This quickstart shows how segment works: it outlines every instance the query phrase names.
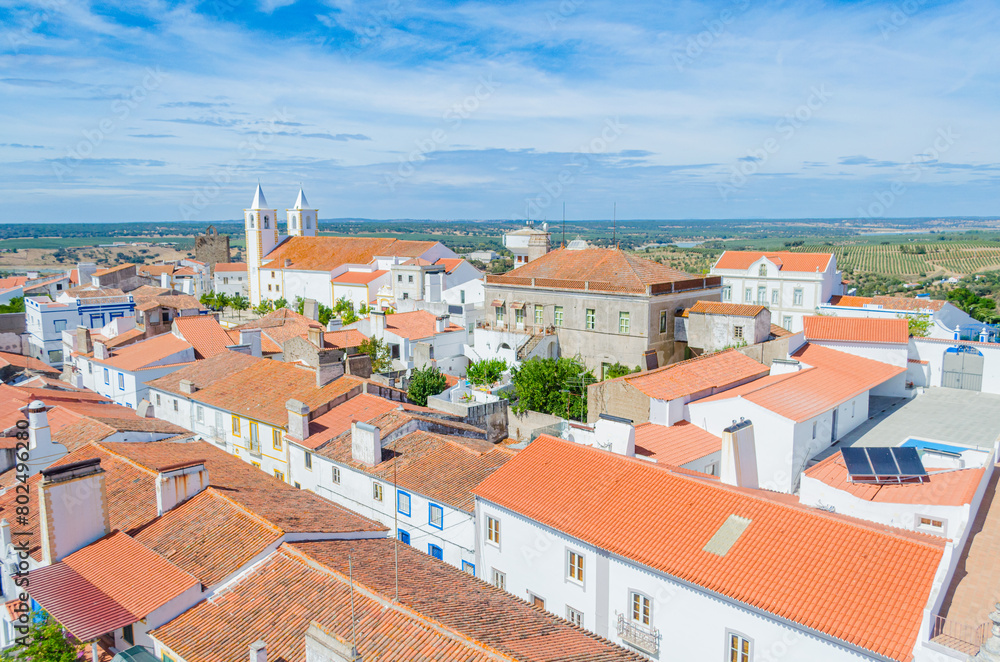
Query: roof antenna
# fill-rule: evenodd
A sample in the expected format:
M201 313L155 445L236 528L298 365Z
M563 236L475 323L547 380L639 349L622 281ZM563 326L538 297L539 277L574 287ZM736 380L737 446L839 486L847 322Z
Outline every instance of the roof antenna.
M355 613L354 594L353 573L352 556L349 552L349 573L351 592L351 606L352 628L352 638L355 651L357 651L357 643L356 624Z
M562 237L561 248L565 248L565 201L563 204L562 227Z
M613 204L613 239L612 244L617 248L616 235L616 201Z

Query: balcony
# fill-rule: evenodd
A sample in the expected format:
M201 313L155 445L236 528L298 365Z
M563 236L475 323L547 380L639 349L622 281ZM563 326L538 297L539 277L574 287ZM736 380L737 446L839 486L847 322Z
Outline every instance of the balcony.
M635 648L650 655L658 655L658 643L660 635L658 629L644 626L628 621L623 613L618 615L617 633L619 637L625 642Z

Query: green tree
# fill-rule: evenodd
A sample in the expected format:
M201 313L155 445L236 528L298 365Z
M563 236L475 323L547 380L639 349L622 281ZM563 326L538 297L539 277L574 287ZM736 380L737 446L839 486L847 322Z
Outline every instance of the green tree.
M921 316L908 317L907 319L909 335L916 337L924 337L928 336L931 326L931 321L928 315L919 315Z
M43 619L29 623L27 634L16 639L14 646L5 650L0 658L5 661L15 662L77 662L79 653L78 646L71 643L62 627L48 615Z
M425 367L413 370L410 377L407 396L412 403L422 406L426 406L428 397L439 394L445 389L446 379L439 369L432 366Z
M319 322L325 327L333 317L333 309L320 303L318 306L318 312ZM303 308L304 311L304 305Z
M0 314L5 313L24 313L25 311L24 297L13 297L7 304L0 304Z
M214 296L214 301L213 301L215 308L219 310L223 310L227 307L231 305L233 300L230 297L230 296L224 293L219 293Z
M391 369L392 365L392 360L389 348L385 341L374 338L369 338L361 342L358 347L358 351L368 355L371 361L372 369L373 373L385 372Z
M248 309L250 304L249 300L243 295L238 293L229 301L229 305L234 309L238 311L238 316L242 318L242 312Z
M566 357L541 359L536 357L521 363L520 367L512 369L512 379L517 400L512 407L516 414L529 410L538 411L572 419L584 419L587 412L586 387L597 381L592 372L578 359Z
M493 358L495 359L483 359L470 363L467 369L467 378L470 383L483 386L489 386L499 381L504 373L507 369L507 363L502 359Z
M199 298L200 303L207 308L215 308L216 296L214 292L204 292Z
M300 315L304 314L304 305L305 301L303 297L299 296L296 296L294 302L294 311Z
M604 372L604 379L613 379L640 371L639 365L633 369L619 362L617 362L607 367Z
M280 297L280 298L274 301L273 306L274 310L279 310L288 307L288 301L284 297Z

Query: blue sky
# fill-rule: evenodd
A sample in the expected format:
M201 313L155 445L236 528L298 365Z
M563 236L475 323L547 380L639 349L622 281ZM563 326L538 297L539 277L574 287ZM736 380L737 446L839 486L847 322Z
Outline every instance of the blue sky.
M608 218L616 201L620 218L681 218L993 216L1000 212L1000 131L996 130L1000 83L1000 5L996 2L719 2L606 2L599 0L476 3L405 0L206 0L202 2L42 0L0 4L0 221L239 219L259 178L272 206L291 206L300 181L322 218L560 218L564 202L570 219Z

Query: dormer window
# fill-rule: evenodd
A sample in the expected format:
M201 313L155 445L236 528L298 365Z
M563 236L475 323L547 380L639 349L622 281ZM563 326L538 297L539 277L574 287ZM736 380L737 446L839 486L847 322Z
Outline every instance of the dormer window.
M759 267L758 273L760 277L766 277L767 275L767 269L766 264L761 264Z

